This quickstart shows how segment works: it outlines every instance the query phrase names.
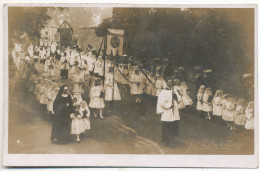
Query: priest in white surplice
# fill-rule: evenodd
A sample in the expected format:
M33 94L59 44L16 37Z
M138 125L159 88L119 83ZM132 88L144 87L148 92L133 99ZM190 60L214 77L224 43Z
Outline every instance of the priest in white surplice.
M158 97L157 105L157 109L156 113L161 115L162 127L162 141L165 145L170 147L174 147L174 143L173 141L175 136L179 136L179 121L180 119L178 105L178 95L176 95L172 89L172 84L173 84L171 79L167 79L167 87L163 90L161 92Z

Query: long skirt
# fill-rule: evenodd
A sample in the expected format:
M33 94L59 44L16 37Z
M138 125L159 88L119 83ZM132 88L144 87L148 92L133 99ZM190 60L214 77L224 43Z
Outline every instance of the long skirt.
M53 114L54 114L53 109L53 101L48 99L47 106L47 110Z
M116 82L114 85L114 89L111 89L113 88L109 86L105 86L105 101L113 101L111 100L117 101L121 100L121 98L120 93ZM113 97L112 95L113 93Z
M104 98L96 97L92 97L90 100L89 107L99 109L101 109L105 107Z
M220 105L213 105L213 115L218 116L222 116L223 111L223 107Z
M235 124L238 125L245 125L245 114L241 113L243 114L235 114L234 119Z
M57 139L59 143L66 143L70 141L70 134L71 124L71 120L69 116L69 112L68 108L64 105L60 105L56 111L56 112L54 115L53 125L51 135L51 140L53 140Z
M73 120L72 118L71 128L71 132L69 133L76 135L78 135L84 132L85 132L85 123L82 118L74 118Z
M130 93L133 94L143 94L143 89L140 83L139 86L137 83L133 83L132 82L131 87Z
M85 130L90 130L91 129L90 122L89 118L83 118L83 119L85 126Z
M169 121L171 122L162 121L162 142L167 145L173 145L173 141L175 136L179 137L179 122L178 120L176 121Z

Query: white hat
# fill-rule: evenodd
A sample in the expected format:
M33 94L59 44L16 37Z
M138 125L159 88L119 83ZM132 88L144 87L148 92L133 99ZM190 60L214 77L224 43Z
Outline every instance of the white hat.
M251 74L245 74L244 73L243 78L248 78L252 76Z
M185 68L181 67L177 68L182 71L185 71Z
M205 86L203 85L201 85L200 88L205 88Z
M211 73L213 71L210 69L206 69L208 70L203 70L203 73Z

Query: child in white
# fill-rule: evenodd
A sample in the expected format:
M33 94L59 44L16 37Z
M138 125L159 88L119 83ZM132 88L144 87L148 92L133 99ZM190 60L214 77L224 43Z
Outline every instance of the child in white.
M91 129L90 122L90 111L88 106L86 102L87 101L81 101L80 106L80 107L79 111L82 116L83 114L83 121L85 126L85 130L89 130Z
M96 75L103 76L104 74L104 61L101 55L100 57L99 55L98 59L95 64L94 72Z
M112 66L109 70L109 72L106 76L105 81L105 101L117 101L121 100L121 98L117 83L117 81L113 75L113 69Z
M82 72L78 69L79 70L76 70L73 76L74 80L73 79L74 83L74 87L72 91L73 93L82 94L84 93L84 73Z
M91 89L90 94L90 102L89 107L91 107L91 108L99 110L100 116L100 118L104 118L102 112L103 108L105 107L104 98L104 91L102 86L101 85L101 80L99 79L95 81L94 85ZM94 113L94 117L97 117L97 113L95 111Z
M202 110L207 113L206 118L206 119L211 120L210 112L212 112L212 106L211 102L212 94L211 88L206 88L205 92L204 92L202 100L203 102L203 106Z
M222 102L221 103L223 111L222 114L222 118L225 122L226 121L227 125L228 128L229 126L229 125L226 120L226 116L227 112L226 103L227 105L227 99L229 98L229 94L225 94L224 96L223 94Z
M212 101L213 109L213 117L217 118L215 119L219 121L221 120L221 118L223 111L222 104L223 92L222 90L217 90L214 96Z
M47 109L49 113L54 114L53 108L53 104L59 90L59 88L57 84L58 83L53 83L50 88L47 98L48 100L47 105Z
M205 86L203 85L201 85L198 91L197 98L197 110L200 115L202 115L203 104L202 100L204 92L204 90Z
M85 124L82 118L84 114L79 111L80 107L78 104L73 104L76 105L75 108L74 113L73 113L70 115L72 119L71 126L71 134L76 135L77 137L76 141L79 142L80 140L79 136L80 134L85 132Z
M41 97L44 92L43 91L43 78L40 77L38 80L38 83L35 88L35 93L37 101L40 102Z
M249 103L245 111L245 128L249 130L254 130L254 102L252 101L250 102Z
M132 73L130 81L132 82L131 87L130 93L134 95L136 95L136 103L141 103L141 94L143 94L142 83L142 81L139 70L137 69L135 69L133 75Z
M46 79L44 79L43 88L43 94L42 94L40 99L40 103L44 105L47 105L47 101L48 103L47 98L48 92L50 87L52 83L51 84L50 80Z
M227 100L226 106L226 110L225 113L226 111L225 118L226 122L227 120L228 126L230 129L231 130L235 130L233 129L234 125L234 116L235 110L234 99L233 97L229 97Z
M194 103L193 102L189 95L190 94L189 89L186 82L182 82L181 85L183 92L183 97L182 95L183 101L185 106L190 106Z
M240 131L242 126L243 128L245 124L245 115L246 103L245 99L241 98L238 101L238 103L236 107L235 114L234 122L235 122L236 127L234 127L236 131L237 128L239 128Z

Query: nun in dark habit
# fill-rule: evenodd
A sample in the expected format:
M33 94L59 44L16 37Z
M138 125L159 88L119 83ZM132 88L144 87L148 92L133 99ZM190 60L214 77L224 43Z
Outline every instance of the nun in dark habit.
M70 113L71 113L73 109L72 104L72 99L70 93L69 95L69 91L68 86L64 85L62 85L54 101L53 108L54 114L54 118L51 136L51 141L52 139L53 143L68 143L70 140L70 128L71 124Z

